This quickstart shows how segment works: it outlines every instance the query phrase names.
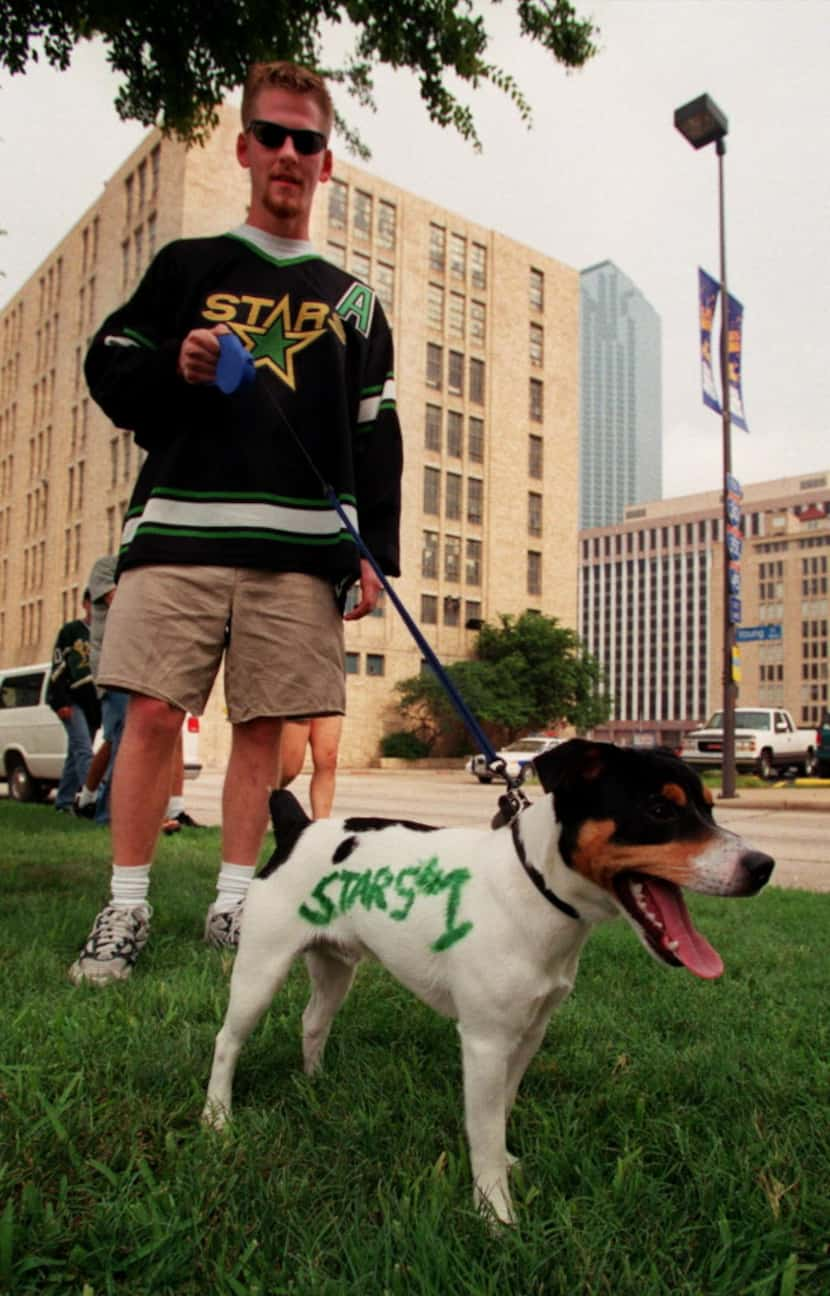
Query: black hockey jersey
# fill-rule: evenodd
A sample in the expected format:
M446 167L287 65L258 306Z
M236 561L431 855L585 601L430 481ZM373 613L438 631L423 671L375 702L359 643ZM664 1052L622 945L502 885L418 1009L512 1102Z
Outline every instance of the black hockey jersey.
M175 241L159 251L132 298L106 320L91 344L84 367L92 395L116 425L133 431L136 442L147 451L128 509L119 556L119 571L147 564L204 564L312 572L343 586L358 577L358 548L322 491L321 480L330 485L384 572L398 576L402 444L395 403L392 334L372 288L312 253L279 259L263 250L243 228L228 235ZM212 385L187 385L176 371L180 344L189 331L222 323L238 336L253 358L257 381L228 396Z

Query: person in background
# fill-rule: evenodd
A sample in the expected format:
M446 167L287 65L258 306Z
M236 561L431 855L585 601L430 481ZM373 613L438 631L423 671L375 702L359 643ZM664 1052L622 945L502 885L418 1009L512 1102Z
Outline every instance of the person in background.
M82 597L83 617L66 622L58 632L52 655L52 668L47 693L47 702L62 721L67 737L67 751L56 795L55 810L62 813L72 813L76 794L84 783L92 758L92 743L100 721L100 710L90 668L90 633L89 628L91 605L89 589L85 589Z
M204 826L195 821L185 808L184 791L184 764L182 732L180 729L173 760L173 770L170 796L162 825L163 832L167 835L171 835L183 828L200 828Z
M343 722L341 714L300 719L284 719L280 747L280 786L285 787L297 776L304 764L306 747L310 742L313 766L309 792L313 819L330 818L334 798L338 752Z

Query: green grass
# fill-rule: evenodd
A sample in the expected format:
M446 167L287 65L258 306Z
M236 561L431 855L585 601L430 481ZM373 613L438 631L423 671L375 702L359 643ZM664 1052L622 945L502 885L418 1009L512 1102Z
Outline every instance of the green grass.
M0 1291L22 1293L230 1294L468 1296L786 1296L830 1292L830 1023L828 1019L830 896L770 890L750 901L692 900L696 919L722 953L728 970L718 983L705 983L655 965L623 922L598 929L587 946L574 994L555 1019L523 1085L509 1133L523 1162L513 1182L519 1226L492 1235L472 1209L455 1029L409 996L377 967L364 967L334 1026L323 1077L309 1082L299 1068L299 1018L305 998L305 971L299 966L244 1050L237 1075L233 1132L219 1137L198 1126L215 1034L224 1012L231 961L200 943L201 919L213 892L220 843L216 830L162 840L153 881L154 933L131 982L103 990L73 988L65 975L109 886L108 837L98 829L41 808L2 803L0 988L3 1016L0 1080Z

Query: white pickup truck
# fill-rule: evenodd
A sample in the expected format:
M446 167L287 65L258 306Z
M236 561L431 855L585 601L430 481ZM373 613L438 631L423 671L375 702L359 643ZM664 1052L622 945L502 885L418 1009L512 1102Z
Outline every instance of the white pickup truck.
M737 770L756 773L768 780L788 767L795 766L809 776L816 773L818 765L815 742L815 730L797 729L789 712L780 708L735 708L735 761ZM704 727L685 735L679 755L688 764L697 768L720 766L722 762L723 736L723 711L716 711Z

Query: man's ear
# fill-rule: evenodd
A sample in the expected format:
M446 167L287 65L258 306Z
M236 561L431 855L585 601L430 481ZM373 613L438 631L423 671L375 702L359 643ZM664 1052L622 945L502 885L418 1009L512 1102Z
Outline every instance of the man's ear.
M241 132L237 135L236 146L236 156L240 166L246 169L250 167L248 140L247 133Z

